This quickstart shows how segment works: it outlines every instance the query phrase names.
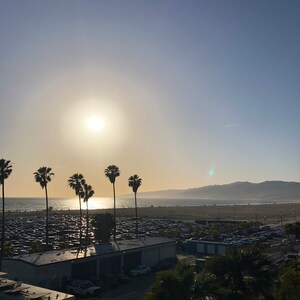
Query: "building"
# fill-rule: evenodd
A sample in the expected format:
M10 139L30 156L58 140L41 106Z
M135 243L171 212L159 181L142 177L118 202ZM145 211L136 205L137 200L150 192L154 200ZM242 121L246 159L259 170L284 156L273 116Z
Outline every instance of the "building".
M3 260L3 270L8 273L11 278L24 281L41 286L53 288L64 288L68 279L87 279L91 277L99 277L106 274L114 274L128 271L135 266L142 264L150 266L154 266L163 259L176 256L176 241L159 237L146 237L140 239L126 240L104 244L90 246L85 250L72 249L31 254L17 256Z
M211 255L209 256L218 255L224 255L231 249L232 245L228 243L218 242L199 240L187 240L186 244L186 248L187 252L191 254L204 256Z

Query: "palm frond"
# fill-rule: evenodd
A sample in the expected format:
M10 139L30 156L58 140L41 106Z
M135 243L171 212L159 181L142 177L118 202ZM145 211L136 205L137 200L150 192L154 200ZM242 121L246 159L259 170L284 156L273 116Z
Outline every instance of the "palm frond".
M12 172L12 165L10 160L0 159L0 185L4 183L4 180L8 178Z
M42 188L45 188L47 185L51 180L55 173L51 172L52 169L48 167L40 167L37 171L33 173L34 175L35 181L40 184Z
M115 182L116 177L120 176L120 172L119 168L115 165L111 165L107 167L104 171L105 176L109 178L110 182L113 183Z
M82 174L80 174L76 173L69 177L68 182L69 186L74 190L75 190L75 194L80 196L81 199L82 197L83 185L85 182L84 178Z
M83 200L84 202L88 202L89 198L90 198L94 195L94 191L91 185L89 185L85 183L83 186L83 191L82 196L83 194Z
M135 175L129 177L128 181L129 187L132 187L133 192L136 193L138 189L141 185L142 184L142 180L139 176L135 174Z

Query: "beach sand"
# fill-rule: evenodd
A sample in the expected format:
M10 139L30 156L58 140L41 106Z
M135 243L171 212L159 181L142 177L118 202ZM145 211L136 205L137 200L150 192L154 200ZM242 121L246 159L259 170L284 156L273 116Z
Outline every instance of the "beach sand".
M236 205L220 206L216 205L212 206L194 206L160 207L144 207L138 208L138 217L176 219L193 220L197 219L208 220L214 220L218 219L223 220L229 220L258 221L264 223L280 223L300 221L300 203L290 204L278 204L256 205ZM134 208L119 208L117 211L117 216L133 217L135 216L135 212ZM37 212L7 212L7 216L35 215L39 214L43 215L44 211L39 211ZM60 211L52 211L51 214L69 214L74 215L80 213L75 210L62 210ZM98 209L89 211L90 215L109 212L109 213L113 213L113 209ZM82 214L86 214L84 210Z

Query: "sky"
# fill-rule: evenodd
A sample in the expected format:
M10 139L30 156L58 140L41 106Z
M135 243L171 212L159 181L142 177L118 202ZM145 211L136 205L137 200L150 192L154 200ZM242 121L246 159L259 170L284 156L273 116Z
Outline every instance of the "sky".
M95 196L111 196L112 188L103 171L108 165L115 164L120 168L121 174L116 183L117 195L129 194L128 177L137 173L142 179L141 192L169 189L182 189L240 181L261 182L267 180L300 181L300 1L257 0L249 1L221 1L207 0L195 1L63 0L59 1L47 0L0 0L0 157L12 161L13 172L5 184L6 195L18 197L43 197L44 193L34 180L33 173L41 166L51 167L55 175L49 186L49 197L73 197L73 192L67 185L67 178L77 172L82 173L95 190ZM92 116L98 118L101 124L91 122Z

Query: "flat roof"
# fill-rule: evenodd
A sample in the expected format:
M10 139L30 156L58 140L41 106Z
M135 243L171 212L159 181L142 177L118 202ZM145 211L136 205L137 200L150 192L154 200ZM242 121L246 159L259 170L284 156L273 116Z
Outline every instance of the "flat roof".
M42 253L27 254L15 256L9 259L14 260L20 260L36 266L45 265L49 264L62 262L71 260L82 259L89 257L103 255L110 253L115 253L122 252L133 249L144 248L152 246L166 244L171 243L175 243L175 241L167 238L159 237L146 237L144 238L128 240L124 240L103 244L97 244L88 247L86 252L84 248L82 250L78 249L71 249L61 250L49 251Z
M3 272L0 271L0 277L3 277L9 275L7 273Z
M56 291L43 288L25 283L19 282L1 277L0 281L0 285L1 289L0 294L0 299L8 299L6 300L12 299L23 300L21 299L27 300L31 299L48 300L71 300L75 299L74 295L64 293Z
M231 243L223 242L212 241L200 240L186 240L187 243L195 243L200 244L198 243L207 244L219 245L228 246L232 246L232 244Z

